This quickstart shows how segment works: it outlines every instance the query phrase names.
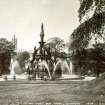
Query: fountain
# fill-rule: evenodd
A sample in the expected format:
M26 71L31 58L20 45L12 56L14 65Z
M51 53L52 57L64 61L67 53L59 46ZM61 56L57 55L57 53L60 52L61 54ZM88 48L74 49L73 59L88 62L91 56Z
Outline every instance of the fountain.
M15 65L18 65L18 62L14 62L14 59L12 58L10 63L10 75L13 75L14 76L15 75L14 67L15 67ZM17 63L17 64L16 64Z
M45 45L46 42L44 42L44 34L43 23L41 26L41 31L40 35L41 41L38 43L40 44L39 48L34 47L34 51L31 62L30 62L29 66L25 66L28 68L29 68L28 75L23 73L21 75L21 71L22 71L18 61L15 58L11 59L10 72L10 74L4 77L6 81L7 80L24 79L28 79L26 78L32 79L32 78L36 80L39 79L47 80L47 79L51 80L62 79L60 80L65 79L80 79L82 78L78 75L75 75L73 72L73 65L71 61L70 60L70 56L66 57L68 56L63 57L65 56L62 57L62 55L57 55L55 50L55 52L53 52L52 53L51 48L46 48ZM69 59L69 63L67 62L67 58Z
M43 23L41 26L41 34L40 32L41 41L38 43L40 44L39 48L36 48L35 46L33 56L31 61L32 69L35 79L39 78L37 79L41 78L42 73L44 76L46 73L46 71L48 75L45 76L51 80L54 76L54 78L65 79L74 79L78 78L79 80L80 76L76 75L74 75L72 70L73 68L73 66L71 60L69 64L68 64L66 55L65 57L63 57L54 53L57 53L55 52L52 53L50 48L46 49L45 44L47 42L44 42L44 34ZM51 66L49 66L52 61L53 63L53 65ZM69 59L70 61L70 57L68 57ZM56 54L56 58L55 56ZM52 67L54 68L51 68Z
M66 60L59 59L61 60L58 60L54 68L53 75L55 74L58 68L61 70L62 74L60 75L65 74L71 74L71 71L68 65Z
M14 56L11 60L10 67L10 74L6 75L5 75L2 77L6 80L13 80L26 79L27 77L28 76L24 73L22 73L22 70L19 64L18 59L17 61L15 57Z
M72 68L72 64L71 60L69 65L65 59L59 59L56 64L54 68L53 75L58 79L63 79L61 80L66 79L81 79L83 78L79 75L77 75L73 74Z
M70 65L69 67L71 72L71 76L73 74L73 70L72 72L73 68L73 65L71 61L70 62L69 66Z
M50 61L49 57L50 59L50 53L48 49L45 49L44 44L45 44L44 39L44 34L43 23L41 26L41 34L40 32L41 41L39 42L40 46L37 50L35 46L34 50L33 57L31 61L32 69L34 76L35 79L39 78L38 79L40 78L41 79L46 77L47 78L51 79L51 74L49 66L49 61L50 63L49 59Z

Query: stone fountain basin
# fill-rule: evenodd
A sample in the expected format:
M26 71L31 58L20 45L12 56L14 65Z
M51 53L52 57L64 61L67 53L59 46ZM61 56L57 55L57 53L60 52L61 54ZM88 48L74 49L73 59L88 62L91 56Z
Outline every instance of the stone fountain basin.
M66 79L72 80L79 79L84 79L85 77L84 76L76 75L72 74L74 75L67 74L63 74L61 78L59 79L63 79L61 80Z
M3 75L2 77L5 81L6 79L9 80L18 80L27 79L28 77L28 75L24 74L19 75L17 74L13 75L9 74L10 75Z

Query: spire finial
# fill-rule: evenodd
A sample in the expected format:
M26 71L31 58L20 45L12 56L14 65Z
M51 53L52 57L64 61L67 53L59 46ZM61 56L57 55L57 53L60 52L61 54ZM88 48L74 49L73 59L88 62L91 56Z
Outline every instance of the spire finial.
M44 27L42 22L41 27L41 31L40 36L42 40L44 36Z
M43 32L44 34L43 24L42 22L41 27L41 32Z

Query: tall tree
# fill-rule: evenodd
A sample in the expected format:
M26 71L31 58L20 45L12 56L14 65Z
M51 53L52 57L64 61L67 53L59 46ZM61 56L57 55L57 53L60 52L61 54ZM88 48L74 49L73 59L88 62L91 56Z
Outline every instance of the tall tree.
M78 11L79 15L79 19L80 25L75 29L71 35L70 39L71 38L72 39L71 42L69 49L71 49L73 52L73 57L77 56L76 59L75 64L78 66L80 66L80 63L83 65L84 62L83 62L81 63L81 58L80 60L81 56L80 57L81 53L84 49L88 48L89 45L91 40L94 38L94 43L97 44L98 39L100 39L105 40L105 27L104 29L105 25L105 0L79 0L80 2L80 7ZM91 50L94 52L90 53L94 55L93 56L98 55L98 57L100 56L100 49L94 47L94 50ZM98 61L100 61L99 58L92 58L92 56L91 58L92 59L96 62L99 62L100 64L103 63ZM97 76L99 75L98 71L96 68L95 70L97 74ZM90 61L90 60L89 58L89 63ZM94 65L93 69L95 67Z
M18 53L16 59L17 59L19 63L21 68L25 68L25 61L29 60L30 56L29 52L25 51Z
M2 74L9 73L9 68L11 57L11 55L14 51L15 45L14 47L13 43L4 38L1 38L0 41L0 76Z
M105 39L104 33L105 29L104 31L105 23L105 0L80 0L80 7L78 12L79 14L79 18L80 24L74 31L71 36L72 40L72 42L70 48L75 49L79 49L88 47L89 42L92 38L93 37Z

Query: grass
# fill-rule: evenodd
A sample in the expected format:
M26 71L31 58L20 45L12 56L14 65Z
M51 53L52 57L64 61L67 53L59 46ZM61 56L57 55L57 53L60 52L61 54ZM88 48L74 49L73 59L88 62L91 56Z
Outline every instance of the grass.
M8 81L0 82L0 105L34 105L36 103L40 103L45 105L45 103L50 103L52 105L55 103L62 103L62 105L68 103L71 105L71 103L80 103L80 105L88 105L89 101L91 103L92 101L93 105L98 105L100 103L104 103L101 105L105 105L104 100L105 95L100 93L102 91L95 92L97 91L92 88L88 88L87 82L85 81L68 81L70 80L64 81L31 81L25 80L23 81Z

